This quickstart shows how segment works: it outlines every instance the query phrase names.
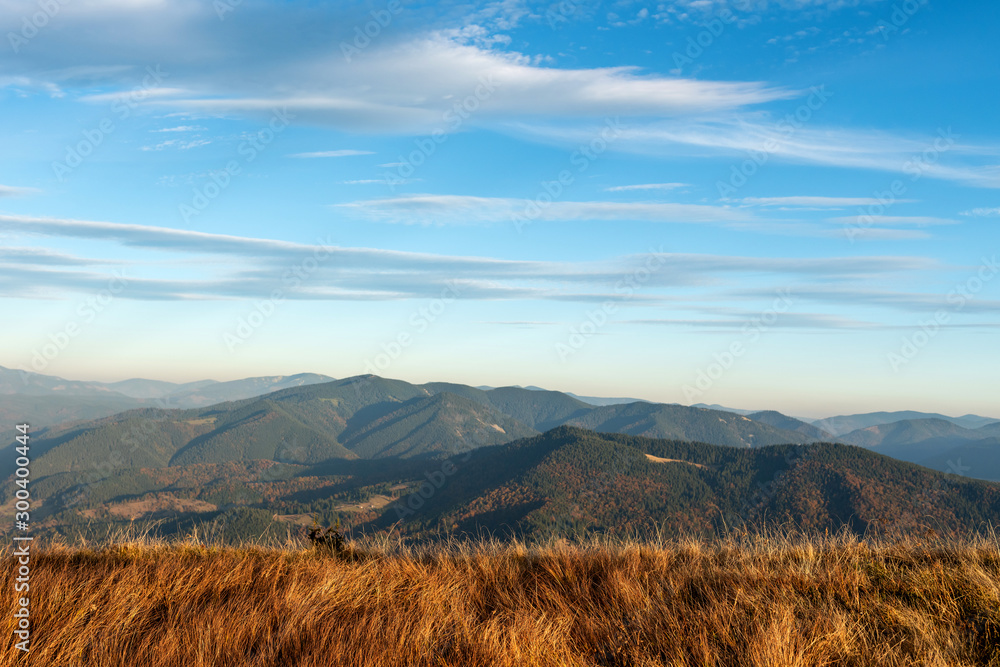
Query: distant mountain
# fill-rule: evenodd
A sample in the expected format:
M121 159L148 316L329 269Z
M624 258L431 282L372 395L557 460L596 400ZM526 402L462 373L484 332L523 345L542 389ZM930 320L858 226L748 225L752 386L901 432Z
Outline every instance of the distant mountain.
M328 376L308 373L289 376L258 377L226 382L207 380L180 384L155 380L131 379L112 383L72 381L53 376L0 367L0 393L4 398L0 403L0 418L9 423L26 422L36 429L44 428L58 423L97 419L130 409L148 406L172 408L189 408L207 406L222 402L249 398L286 388L330 381Z
M235 401L262 395L288 388L304 386L332 381L332 377L311 373L304 373L288 376L264 376L224 382L203 381L184 385L166 395L166 399L173 407L201 407L229 401Z
M616 397L602 397L580 396L570 392L565 393L574 398L590 405L599 406L614 405L641 402L651 402L644 399Z
M995 479L995 471L1000 462L1000 450L989 445L1000 436L1000 422L973 429L967 429L943 419L916 419L901 421L864 428L839 436L839 440L865 447L894 458L913 462L944 471L982 479ZM961 466L956 462L963 458Z
M86 382L66 380L58 377L45 375L34 372L10 369L0 366L0 395L41 396L75 396L98 397L114 397L121 398L126 396L105 384L97 382Z
M880 412L852 415L845 415L812 421L813 425L834 435L840 435L864 428L908 420L935 419L944 420L965 428L974 429L992 423L1000 422L998 418L989 418L971 414L960 417L951 417L936 413L928 413L913 411L899 411L895 412Z
M740 409L727 407L716 404L710 404L698 403L691 406L692 407L730 412L745 416L759 411L752 410Z
M916 419L895 422L859 429L840 436L841 440L850 444L872 448L891 456L906 460L915 461L944 452L959 445L1000 434L1000 424L989 425L975 429L967 429L942 419Z
M57 423L94 420L141 406L143 402L118 394L92 396L84 395L44 396L0 395L0 423L9 424L28 423L35 432Z
M771 425L780 429L800 433L815 441L833 442L837 440L833 435L811 424L775 411L762 411L745 415L750 419Z
M370 524L375 528L386 527L405 519L405 528L426 534L445 533L534 535L566 532L627 534L631 531L668 534L715 533L744 524L795 527L811 531L838 530L845 525L854 531L933 528L942 534L980 530L986 525L1000 525L1000 485L970 480L945 480L943 474L855 447L837 444L791 445L746 449L593 432L562 426L536 437L474 451L466 460L456 459L454 477L423 503L411 503L409 496L395 502Z
M154 399L192 390L208 385L217 384L212 380L207 380L181 384L163 381L135 378L117 382L102 384L107 388L130 397L140 399Z
M619 433L649 437L690 440L737 447L746 447L807 442L813 440L804 434L775 428L769 425L733 413L676 405L640 403L597 407L580 416L569 419L565 424L604 433Z
M6 424L27 423L36 431L56 423L96 419L143 405L143 401L134 399L101 383L73 381L32 372L11 369L0 366L0 421Z
M1000 482L1000 437L990 437L960 445L938 454L919 461L921 465L947 473Z
M623 404L637 402L651 402L644 399L619 397L603 397L581 396L571 392L550 392L553 393L561 393L589 405L595 406L599 406ZM543 388L532 385L524 387L515 384L514 388L546 392L550 391ZM495 389L495 387L487 386L479 386L478 389L489 390Z
M286 388L329 381L333 379L325 375L306 373L289 376L273 376L257 377L225 382L205 380L180 384L162 381L136 378L112 383L74 381L33 372L10 369L0 366L0 395L41 396L76 396L145 399L170 399L172 407L195 407L256 396Z
M878 448L889 448L901 446L910 446L930 440L937 441L944 439L970 439L970 431L950 421L937 418L903 420L861 428L842 435L841 439L847 443L865 447Z
M487 397L491 406L538 431L544 431L564 423L593 409L592 406L560 392L550 391L533 391L529 393L513 387L502 387L489 391Z

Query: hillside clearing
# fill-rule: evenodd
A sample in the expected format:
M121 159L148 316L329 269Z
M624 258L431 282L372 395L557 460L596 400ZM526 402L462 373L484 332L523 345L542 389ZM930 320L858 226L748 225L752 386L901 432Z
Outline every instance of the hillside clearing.
M646 458L652 462L661 463L670 463L674 462L688 464L700 468L706 469L709 467L705 465L679 459L665 458L655 456L650 454L645 454Z

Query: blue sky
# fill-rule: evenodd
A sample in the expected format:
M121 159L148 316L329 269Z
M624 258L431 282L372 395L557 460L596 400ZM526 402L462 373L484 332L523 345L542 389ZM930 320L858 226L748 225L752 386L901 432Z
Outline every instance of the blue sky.
M536 385L584 394L776 409L805 417L901 408L996 415L1000 297L1000 139L997 128L1000 6L990 2L802 0L678 0L674 2L303 2L107 0L0 1L0 292L6 315L0 334L0 365L79 379L115 380L138 376L178 381L314 371L340 378L367 372L414 381Z

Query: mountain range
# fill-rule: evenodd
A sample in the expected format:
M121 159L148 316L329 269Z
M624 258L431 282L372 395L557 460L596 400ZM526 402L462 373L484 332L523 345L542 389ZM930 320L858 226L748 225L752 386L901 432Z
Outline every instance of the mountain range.
M455 431L479 443L494 444L566 424L599 431L703 441L715 444L742 446L813 441L841 442L871 448L893 457L952 472L958 469L989 479L1000 479L993 471L997 454L990 447L1000 421L976 415L957 417L911 411L838 416L819 420L801 420L773 411L754 412L719 406L660 404L637 399L584 397L534 387L476 387L447 383L428 383L419 391L411 388L391 398L393 402L450 392L473 403L438 405L433 401L400 407L400 414L384 415L371 405L357 415L351 414L352 428L345 434L347 450L357 447L360 456L393 455L418 456L457 445L457 436L435 444L427 440L437 427L432 425L437 413L459 423L458 413L491 410L501 413L478 415L504 431L477 432L468 425ZM62 438L72 423L81 435L97 428L87 422L137 409L198 409L226 402L251 401L279 391L336 382L321 374L257 377L225 382L207 380L187 383L134 379L108 383L74 381L0 367L0 417L9 422L30 422L37 430L49 427ZM202 440L181 456L219 457L209 452L225 437L207 434L204 421L191 431ZM230 438L248 428L246 422L238 430L213 412L214 430L230 430ZM258 406L254 419L263 423L281 423L282 416L267 416L270 408ZM320 423L316 439L330 438L329 425ZM391 435L408 427L415 433L409 437ZM280 403L300 394L293 393L275 397ZM717 413L713 420L706 420L700 410ZM325 449L317 444L317 451L340 451L329 443ZM308 429L312 417L308 414L299 416ZM364 420L377 417L377 423L361 427ZM341 381L356 386L357 377ZM396 443L383 450L382 440ZM114 430L113 421L100 427ZM414 426L423 417L425 426ZM512 417L516 422L499 423Z
M26 422L40 428L63 422L97 419L133 408L152 406L168 408L193 408L257 396L285 388L330 381L328 376L310 373L287 376L256 377L224 382L205 380L187 383L174 383L155 380L133 379L108 383L89 381L72 381L28 371L0 367L0 419L7 423Z
M1000 447L996 447L1000 434L1000 421L975 428L965 428L950 420L938 418L921 418L904 420L861 428L839 436L839 441L868 448L891 457L916 463L947 472L967 475L979 478L1000 481Z
M164 521L177 531L224 524L241 535L305 521L315 515L359 529L381 530L405 516L408 535L479 529L539 532L556 516L571 530L601 531L669 525L671 531L718 530L722 523L789 521L808 529L899 525L901 519L971 528L994 519L996 486L959 477L1000 478L1000 422L964 418L974 429L937 417L901 419L834 434L812 423L772 411L738 412L642 401L590 400L536 387L476 387L440 381L419 385L369 375L337 380L312 374L175 385L143 380L93 384L33 376L22 394L17 371L0 371L3 410L14 411L19 401L49 406L49 412L125 407L95 419L73 419L32 430L33 515L48 529L66 534L112 527L127 520ZM0 462L0 476L12 475L15 456L9 451ZM13 496L4 490L0 514L12 512ZM219 396L237 398L198 406ZM419 512L410 507L420 492Z
M56 425L35 436L34 474L40 476L76 472L98 467L102 462L114 458L127 468L159 467L265 459L310 464L333 459L409 457L440 458L466 449L505 443L567 424L596 431L709 442L736 447L808 442L818 439L794 430L786 430L731 413L676 405L641 403L593 406L561 393L509 387L487 390L451 383L412 384L370 375L282 389L262 396L193 409L138 408L90 422ZM143 446L131 447L134 440L141 440Z
M903 421L926 419L937 419L947 421L967 429L975 429L1000 420L971 414L958 417L951 417L937 413L928 413L913 411L898 411L894 412L877 412L853 415L844 415L811 421L813 425L835 435L841 435L860 429Z

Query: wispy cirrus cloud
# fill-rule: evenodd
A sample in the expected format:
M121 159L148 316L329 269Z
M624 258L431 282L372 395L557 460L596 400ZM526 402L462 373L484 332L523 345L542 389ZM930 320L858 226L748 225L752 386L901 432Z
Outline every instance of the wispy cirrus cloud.
M977 208L961 212L960 215L972 217L1000 217L1000 207L994 208Z
M134 104L133 97L137 94L130 89L126 90L80 96L79 101L96 104L110 104L117 103L126 104L131 108ZM144 88L141 93L142 101L160 98L167 98L185 95L191 93L187 89L173 87L160 86Z
M579 262L531 261L340 247L323 240L322 246L274 240L106 222L0 215L0 230L13 235L102 240L128 247L171 254L181 260L172 266L177 278L162 278L165 264L160 263L155 276L134 276L123 299L175 299L260 298L271 293L291 265L322 252L325 259L305 284L289 290L289 299L400 299L435 296L451 280L463 284L462 299L527 299L590 302L616 298L613 289L623 275L648 262L648 255L620 256L601 261ZM659 253L663 267L649 276L648 290L629 301L638 304L694 302L695 297L676 294L675 289L723 289L749 278L786 276L821 284L923 272L940 267L936 261L915 257L851 257L815 258L752 257ZM3 270L5 296L33 295L86 290L108 279L104 273L60 270L59 265L109 264L103 260L74 259L30 249L12 254L20 265ZM229 262L188 261L208 254L228 258ZM201 275L206 268L214 277ZM713 297L699 295L700 302Z
M170 148L181 150L187 150L198 147L208 145L213 142L206 139L195 139L187 141L171 139L152 146L144 146L139 150L146 151L159 151Z
M914 327L910 325L871 321L836 315L816 313L784 313L769 326L778 329L810 329L818 331L912 331ZM628 324L671 327L696 330L702 332L730 332L745 329L748 322L760 317L760 312L743 311L739 313L734 313L730 319L712 318L670 318L627 320L620 321L621 324ZM977 321L964 323L949 323L938 326L943 329L993 329L1000 328L1000 322Z
M41 190L35 188L27 187L12 186L0 185L0 198L5 197L17 197L41 193Z
M541 205L529 199L422 194L410 196L359 201L333 206L339 210L344 210L375 221L393 223L446 225L508 223L516 216L528 215L531 219L550 221L614 220L671 223L720 223L751 220L753 215L741 209L725 206L652 202L568 201L545 202Z
M366 128L394 132L442 127L451 130L445 114L472 95L476 124L522 116L588 118L690 115L754 105L795 96L795 92L757 82L706 81L645 74L639 68L627 66L578 69L543 67L524 54L462 43L445 31L366 51L366 57L347 66L339 52L286 68L283 81L240 91L220 81L225 90L163 103L185 108L221 112L258 112L278 106L285 107L305 120L352 129Z
M931 238L930 234L924 231L912 229L895 229L873 226L859 226L857 218L850 218L850 224L843 224L839 227L833 227L828 222L771 221L737 222L727 224L726 228L738 231L780 236L833 239L841 239L850 238L856 241L886 241L919 240Z
M101 265L116 265L126 263L120 260L98 259L90 259L53 251L44 248L26 247L14 247L0 247L0 259L6 262L18 264L68 266Z
M890 172L903 175L908 182L917 178L930 178L955 182L975 187L1000 188L1000 145L958 143L958 137L943 129L938 136L919 137L894 135L890 133L821 126L812 123L793 126L776 113L743 111L730 114L715 114L704 120L692 120L688 118L662 119L632 124L622 129L610 150L655 156L715 158L721 156L738 157L742 160L754 155L770 161ZM502 127L519 137L572 146L588 141L594 136L594 127L582 124L512 121ZM922 159L926 151L936 151L935 160Z

